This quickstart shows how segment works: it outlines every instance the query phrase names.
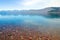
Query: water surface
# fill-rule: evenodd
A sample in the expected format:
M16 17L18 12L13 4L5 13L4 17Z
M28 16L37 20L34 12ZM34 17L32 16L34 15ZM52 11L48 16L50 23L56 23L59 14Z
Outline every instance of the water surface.
M60 18L47 18L42 16L38 16L34 15L36 16L24 15L19 15L17 16L11 15L7 16L0 16L0 23L1 27L3 25L16 25L17 26L18 25L24 27L28 27L32 28L33 27L34 28L35 27L39 29L43 29L41 28L47 29L51 29L60 28Z

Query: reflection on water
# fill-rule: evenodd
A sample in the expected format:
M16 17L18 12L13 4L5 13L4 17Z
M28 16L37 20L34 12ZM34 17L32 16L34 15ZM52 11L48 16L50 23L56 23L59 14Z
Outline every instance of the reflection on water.
M8 25L6 24L12 25L16 25L17 26L18 25L23 27L27 26L25 27L30 27L31 28L36 26L36 27L40 29L41 28L42 30L42 27L46 29L49 28L49 29L56 28L56 27L59 28L60 24L60 19L57 18L53 19L49 18L51 19L47 18L46 18L42 16L35 16L23 15L25 16L21 15L15 16L11 15L9 16L0 16L0 25L5 25L3 24Z
M10 24L11 23L16 24L14 23L19 24L27 24L25 23L30 24L37 25L38 27L38 25L51 26L57 25L58 27L60 24L60 19L59 18L51 19L52 18L48 19L50 18L46 18L42 16L31 16L27 15L23 16L24 15L15 16L11 15L9 16L0 16L0 24L5 24L3 23L7 24L6 23Z

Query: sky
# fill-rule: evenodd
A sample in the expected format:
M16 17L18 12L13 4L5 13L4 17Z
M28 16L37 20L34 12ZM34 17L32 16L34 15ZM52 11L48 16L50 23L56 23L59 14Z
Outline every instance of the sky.
M60 0L0 0L0 10L25 10L36 9L40 9L48 7L60 7Z

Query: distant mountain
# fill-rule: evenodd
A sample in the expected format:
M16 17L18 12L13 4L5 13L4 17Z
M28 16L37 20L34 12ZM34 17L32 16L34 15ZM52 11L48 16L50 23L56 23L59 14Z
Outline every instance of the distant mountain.
M48 17L60 17L60 7L50 7L46 8L37 10L16 10L10 11L12 10L4 11L0 11L0 15L42 15Z

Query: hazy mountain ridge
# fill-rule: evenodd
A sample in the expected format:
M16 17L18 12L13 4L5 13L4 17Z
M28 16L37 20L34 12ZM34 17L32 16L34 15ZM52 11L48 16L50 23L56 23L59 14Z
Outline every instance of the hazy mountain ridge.
M46 8L37 10L16 10L10 11L12 10L4 11L0 11L0 15L41 15L50 17L51 16L56 16L60 17L60 7L50 7Z

